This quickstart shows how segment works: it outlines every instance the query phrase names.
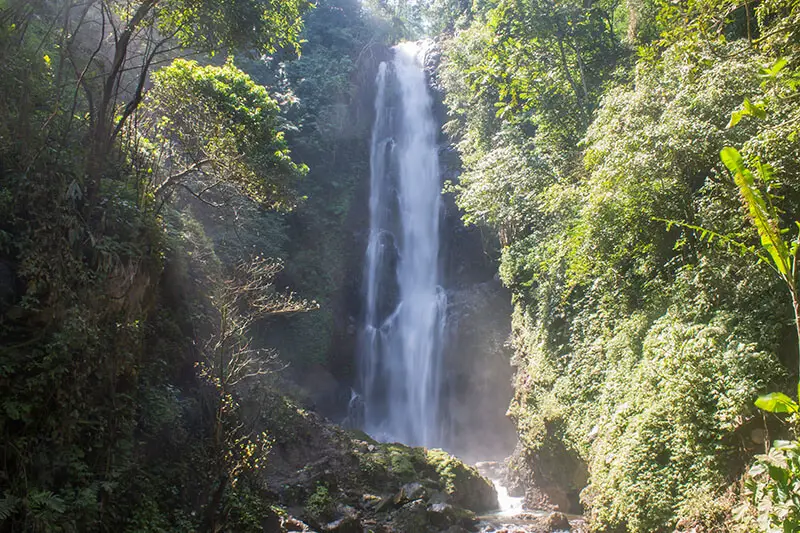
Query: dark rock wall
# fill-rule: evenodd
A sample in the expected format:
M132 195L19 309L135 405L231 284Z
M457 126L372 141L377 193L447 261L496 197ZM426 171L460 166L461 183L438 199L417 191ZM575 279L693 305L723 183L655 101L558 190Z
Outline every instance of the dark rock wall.
M511 298L497 277L498 243L494 235L482 233L479 227L465 226L452 194L447 193L442 196L443 210L440 258L442 262L443 283L448 297L447 343L445 347L443 367L444 379L441 409L445 426L445 444L448 450L470 461L501 460L512 453L517 440L514 424L505 416L513 392L512 385L511 349L507 345L511 327ZM436 77L442 54L435 42L426 54L425 67L434 99L434 113L439 124L444 124L448 117L441 88ZM461 158L442 132L439 151L442 181L457 183L461 170Z
M512 394L510 356L506 343L510 330L511 298L496 278L497 242L474 227L465 227L451 194L442 195L443 211L440 258L444 285L448 295L448 343L445 350L442 408L446 448L470 460L502 459L513 451L516 440L514 426L505 415ZM357 325L362 312L364 259L369 230L369 175L367 167L360 179L345 227L350 245L346 261L346 273L336 301L334 339L327 363L296 377L300 384L308 393L312 404L325 415L335 420L344 420L351 386L357 382ZM379 63L392 57L389 48L381 47L374 50L360 68L355 80L351 119L358 124L357 133L367 161L374 117L375 77ZM443 133L440 138L440 159L442 180L458 181L461 160ZM446 112L436 79L439 54L435 45L426 58L426 70L433 89L434 112L440 125L446 120Z

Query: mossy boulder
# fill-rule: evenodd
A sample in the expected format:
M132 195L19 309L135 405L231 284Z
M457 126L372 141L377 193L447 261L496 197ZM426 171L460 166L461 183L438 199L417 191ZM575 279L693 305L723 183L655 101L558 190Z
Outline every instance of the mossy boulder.
M263 479L268 490L283 507L290 509L315 530L345 532L364 525L374 524L377 532L385 525L397 531L444 531L454 527L471 527L475 514L497 508L497 499L493 486L472 467L444 451L415 448L396 443L379 443L360 432L344 430L331 424L312 411L304 410L286 397L270 397L266 407L247 403L253 417L262 422L269 433L277 435L266 466L262 471Z
M428 506L428 518L430 523L435 526L441 528L446 528L452 526L459 526L467 528L472 528L477 521L476 515L471 511L445 503L433 503Z
M468 465L457 458L440 449L433 449L426 452L426 462L435 472L444 492L448 495L449 503L477 512L482 512L492 510L498 507L497 495L492 483L480 475L476 468Z
M497 499L495 490L491 483L480 475L476 468L468 465L459 459L440 449L413 448L396 443L372 445L364 442L364 446L355 448L364 482L383 493L393 492L397 500L395 506L414 499L402 494L403 490L410 488L412 482L426 489L425 494L444 493L448 503L477 512L483 512L497 508Z

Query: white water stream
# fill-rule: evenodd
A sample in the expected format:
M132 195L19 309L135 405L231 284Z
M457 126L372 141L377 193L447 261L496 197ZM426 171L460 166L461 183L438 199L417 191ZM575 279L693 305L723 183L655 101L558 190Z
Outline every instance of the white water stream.
M403 43L393 48L394 60L380 65L377 81L376 112L371 149L370 231L365 265L366 305L360 345L360 385L364 408L363 429L380 440L399 441L409 445L440 446L442 441L439 405L442 344L445 325L446 296L439 284L439 234L441 185L437 147L437 128L431 111L432 103L421 62L425 51L416 43Z
M507 488L497 479L491 479L497 493L499 509L495 516L510 517L518 515L524 512L523 507L524 497L516 497L510 496Z

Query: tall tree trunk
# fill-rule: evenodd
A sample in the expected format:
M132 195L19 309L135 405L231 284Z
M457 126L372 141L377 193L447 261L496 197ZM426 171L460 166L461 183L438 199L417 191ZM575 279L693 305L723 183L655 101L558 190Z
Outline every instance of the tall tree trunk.
M795 324L797 337L798 347L798 390L797 392L799 397L798 400L800 400L800 298L796 289L791 291L793 303L793 307L795 316Z
M89 160L87 164L87 176L85 200L85 204L89 209L96 204L98 197L102 175L109 158L114 135L119 129L114 126L114 105L127 58L130 45L132 39L145 19L155 7L159 0L144 0L140 5L115 42L115 50L110 69L105 78L101 97L95 108L95 116L94 127L90 136Z

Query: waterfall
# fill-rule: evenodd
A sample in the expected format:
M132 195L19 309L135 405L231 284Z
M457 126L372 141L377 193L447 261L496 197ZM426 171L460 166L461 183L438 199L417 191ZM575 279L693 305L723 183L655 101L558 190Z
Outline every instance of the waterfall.
M446 299L444 291L439 285L439 262L440 182L437 146L437 129L432 113L432 103L421 62L423 51L417 43L403 43L393 48L394 60L380 65L376 80L375 119L371 144L370 209L370 230L365 262L364 319L360 332L359 355L359 379L364 408L363 430L382 440L399 441L410 445L441 446L439 405L442 341L444 335Z

